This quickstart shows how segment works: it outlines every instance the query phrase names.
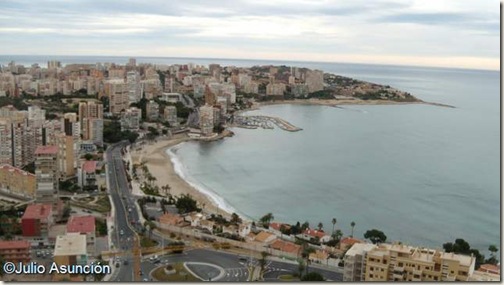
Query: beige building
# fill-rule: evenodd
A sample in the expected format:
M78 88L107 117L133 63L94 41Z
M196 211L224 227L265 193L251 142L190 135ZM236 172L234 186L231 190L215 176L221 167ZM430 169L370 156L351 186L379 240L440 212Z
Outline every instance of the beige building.
M129 92L127 84L121 79L115 79L113 80L106 81L105 86L105 93L109 100L109 109L111 113L115 115L120 114L121 111L127 109L129 106Z
M39 203L53 204L53 210L58 209L58 205L59 177L60 177L59 170L58 154L59 152L58 146L39 146L35 152L36 157L35 164L36 186L36 201Z
M54 262L59 265L84 265L88 264L87 245L86 236L79 233L68 233L65 235L61 235L57 236L55 244L54 253ZM62 274L54 277L55 280L69 279L69 274Z
M366 265L366 257L368 252L377 247L377 246L373 244L357 243L352 246L346 253L344 257L344 267L343 280L344 282L355 281L364 281L366 276L364 276Z
M308 90L310 93L318 91L323 90L324 85L323 82L323 71L317 70L310 70L306 72L306 78L305 82L308 87Z
M389 281L467 281L469 277L473 274L475 265L475 257L443 252L437 250L408 246L400 244L381 244L377 246L371 246L367 247L361 244L354 244L345 257L349 262L345 264L344 281L358 281L357 276L361 276L361 281L380 281L384 282Z
M0 191L5 192L17 196L32 198L36 197L35 196L36 191L36 176L33 174L14 167L6 164L0 166Z
M92 101L86 102L79 102L79 120L81 129L82 139L85 140L97 140L96 135L94 132L93 127L97 128L93 125L95 120L103 120L103 105L100 103Z
M266 87L266 95L271 96L283 96L285 91L286 91L286 85L282 83L269 83Z
M199 124L201 131L202 135L207 136L209 136L213 134L214 122L214 114L213 107L209 105L205 105L201 107L200 106L199 119Z
M75 153L75 148L73 138L72 136L68 136L64 133L58 133L56 137L58 149L58 170L62 178L68 178L73 176L76 174L75 161L76 160Z

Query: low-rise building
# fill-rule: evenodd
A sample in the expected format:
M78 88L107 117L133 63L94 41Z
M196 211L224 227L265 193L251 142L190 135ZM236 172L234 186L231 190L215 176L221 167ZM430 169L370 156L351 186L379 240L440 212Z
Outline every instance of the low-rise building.
M451 253L446 253L441 251L430 249L414 247L400 244L388 244L372 245L356 243L348 251L345 256L345 260L344 281L380 281L384 282L389 281L468 281L474 271L475 261L475 257Z
M96 174L98 161L84 161L81 165L78 170L78 183L79 187L83 188L86 187L96 186Z
M21 223L22 231L24 237L47 237L49 229L54 223L51 204L31 204L27 206L27 207L21 219Z
M36 193L36 176L33 174L7 164L2 164L4 165L0 165L0 191L16 196L26 198L34 198Z
M26 263L30 261L30 254L31 246L28 241L23 241L19 240L15 241L6 241L0 240L0 257L4 262L8 262L19 263L19 262Z
M66 233L78 233L86 236L87 251L88 255L93 256L95 255L96 247L95 243L96 239L96 233L95 216L71 216L67 224Z
M298 235L297 237L301 239L303 239L310 242L319 243L324 243L328 242L331 238L330 236L323 231L320 230L306 229L303 233Z
M84 265L88 264L87 243L86 236L78 233L68 233L65 235L61 235L56 238L55 246L54 251L54 262L58 265ZM54 276L54 280L58 281L68 279L71 277L67 274L58 274Z

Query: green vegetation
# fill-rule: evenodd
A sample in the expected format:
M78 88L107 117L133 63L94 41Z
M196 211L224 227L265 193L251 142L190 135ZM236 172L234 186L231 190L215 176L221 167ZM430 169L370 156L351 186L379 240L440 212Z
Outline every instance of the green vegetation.
M259 220L264 228L268 229L269 227L270 222L274 219L274 217L272 213L267 213L267 214L260 218L260 220Z
M197 207L197 202L196 200L192 198L192 196L187 194L183 194L182 196L178 198L175 204L176 208L177 208L179 213L183 214L195 211L201 211L201 209Z
M134 143L138 137L139 135L138 133L127 130L125 131L121 131L121 126L119 121L117 120L111 120L113 121L108 121L104 122L104 129L103 134L104 142L109 143L115 143L119 142L123 140L128 140L131 142L129 143Z
M140 238L140 243L141 247L146 248L157 246L158 242L148 237L141 235Z
M385 242L387 238L385 234L383 232L376 229L365 231L364 238L368 239L374 244L383 243Z
M301 281L325 281L324 277L319 273L317 272L311 272L301 277Z
M485 263L485 256L479 252L479 250L471 248L468 242L467 242L463 239L457 238L454 243L450 242L443 244L443 248L446 252L450 253L451 252L458 254L467 255L473 255L476 259L475 269L479 269L480 265Z
M104 236L108 234L107 223L106 225L106 220L96 219L96 235L99 236Z
M7 105L12 105L18 110L28 110L28 105L24 102L24 98L22 97L0 97L0 107L9 106Z
M170 269L174 269L177 273L167 275L164 271L165 266L162 266L156 269L152 272L152 277L153 277L155 281L176 282L197 282L201 281L201 280L197 278L187 271L184 267L182 263L174 263Z
M404 98L395 93L388 90L382 89L380 89L380 90L372 92L362 93L357 93L353 96L363 100L390 100L400 102L414 102L418 100L409 93L403 93L404 97Z
M308 94L307 98L311 98L326 99L334 99L334 97L331 90L329 90L325 89L327 90L322 90L314 92Z
M279 280L284 281L295 281L296 279L293 275L287 274L283 274L285 275L279 275L278 278Z

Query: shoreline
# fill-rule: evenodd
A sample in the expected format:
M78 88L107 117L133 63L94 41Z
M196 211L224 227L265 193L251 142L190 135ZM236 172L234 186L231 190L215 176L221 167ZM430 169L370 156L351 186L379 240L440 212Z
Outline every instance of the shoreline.
M225 207L220 207L218 199L224 199L215 192L215 196L195 186L192 182L181 176L176 169L179 165L173 162L173 158L167 152L171 149L185 142L192 141L197 141L184 134L176 135L172 138L167 140L162 140L142 146L131 151L132 162L135 163L145 162L145 164L148 168L150 173L157 179L155 183L160 187L167 184L171 186L170 194L174 196L179 196L183 194L191 195L198 203L198 206L203 208L203 211L208 213L219 214L227 218L231 217L232 212L229 212L233 206Z
M296 99L292 100L282 100L276 101L256 102L255 107L249 111L258 110L261 106L276 105L286 104L301 105L316 105L336 107L340 105L407 105L420 104L436 106L440 107L453 108L457 108L454 106L440 103L428 102L422 100L410 102L402 102L386 100L365 100L355 99L351 100L347 99Z
M203 211L212 214L220 214L229 219L234 211L239 214L242 219L246 220L251 219L244 213L240 213L240 211L227 203L224 198L211 189L206 189L194 182L190 181L182 171L183 164L179 161L176 154L172 149L187 141L201 141L206 142L219 140L228 137L232 137L234 133L228 128L223 133L210 139L198 138L191 138L185 134L178 134L167 140L158 140L157 142L144 145L139 149L132 150L131 155L133 163L139 163L143 161L149 169L150 173L157 179L156 184L160 187L167 184L171 187L170 193L175 196L179 196L183 194L189 194L197 201L200 207L204 205ZM256 103L249 109L236 111L235 115L241 115L246 112L260 110L262 106L289 104L300 105L314 105L342 108L338 105L392 105L423 104L451 108L457 108L449 105L421 101L413 102L401 102L378 100L343 100L329 99L325 100L313 99L306 100L287 100L268 102L260 102Z

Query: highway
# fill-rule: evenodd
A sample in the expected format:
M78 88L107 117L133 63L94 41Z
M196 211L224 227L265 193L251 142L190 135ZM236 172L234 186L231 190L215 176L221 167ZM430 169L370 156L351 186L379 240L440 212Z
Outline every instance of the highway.
M135 233L128 223L128 204L123 200L123 196L129 198L128 202L131 202L129 195L125 195L125 191L129 189L121 154L121 148L125 145L121 143L109 147L106 151L108 172L107 175L110 185L109 193L112 199L115 211L115 225L114 232L108 234L112 234L112 241L115 246L113 250L124 252L130 252L120 257L120 261L115 263L120 265L119 270L111 281L134 281L133 258L133 245ZM136 213L136 211L131 211L131 213Z
M122 158L121 149L126 146L126 141L108 147L106 151L107 163L107 178L109 182L109 190L115 210L115 227L112 236L112 241L116 248L112 249L124 253L120 258L120 266L110 281L119 281L123 282L134 281L133 254L133 245L135 230L140 231L144 225L140 225L136 202L130 190L125 169ZM141 262L141 279L145 281L151 280L150 272L156 268L169 263L190 262L201 262L215 265L221 268L225 272L217 280L212 276L215 272L208 267L191 265L200 278L205 280L212 279L212 281L228 281L243 282L249 279L249 271L247 267L247 262L257 265L257 260L243 261L243 255L240 261L240 255L207 249L190 249L181 254L159 255L160 263L154 263L145 257ZM269 261L265 269L264 281L277 281L279 275L296 273L298 269L297 263L274 261ZM342 273L310 266L309 270L321 273L327 280L342 281ZM161 242L164 238L157 236L155 230L152 234L152 238ZM168 245L169 239L164 239L164 243Z

